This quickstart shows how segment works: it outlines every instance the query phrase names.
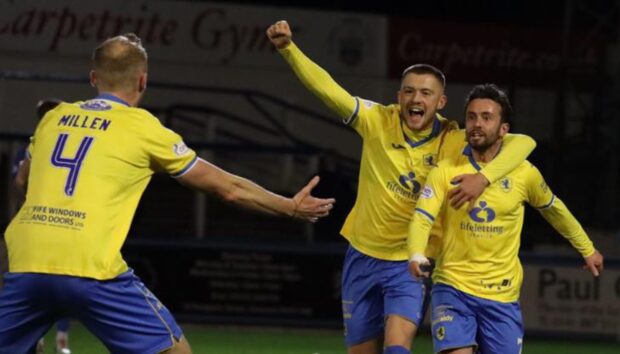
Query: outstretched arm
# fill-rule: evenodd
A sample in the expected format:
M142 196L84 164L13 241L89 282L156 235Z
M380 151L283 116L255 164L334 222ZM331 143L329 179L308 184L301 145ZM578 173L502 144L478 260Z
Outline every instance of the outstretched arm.
M227 172L216 166L203 160L199 159L195 165L188 172L177 178L181 184L204 192L214 193L226 201L261 212L273 215L288 216L302 220L316 222L319 217L327 216L335 203L335 199L331 198L326 199L316 198L310 195L311 191L319 183L319 178L315 177L292 198L287 198L269 191L249 180Z
M585 263L584 268L590 271L594 276L598 276L603 269L603 257L594 247L592 242L580 224L560 199L555 196L547 185L538 169L533 166L527 177L527 184L528 200L529 204L536 207L542 215L553 227L558 232L571 243L571 244L584 258Z
M266 32L267 36L287 62L304 85L323 102L343 119L347 120L353 117L359 106L359 101L342 88L329 74L306 56L292 41L292 32L289 25L286 21L279 21L269 27Z
M552 225L554 229L570 242L573 247L584 257L585 264L584 269L589 270L594 276L598 276L603 269L603 257L598 250L594 248L593 244L580 224L560 199L554 196L550 205L538 209L547 222Z
M457 176L451 181L459 186L449 192L449 196L452 206L458 209L463 203L470 202L470 205L474 205L479 196L481 195L486 187L505 176L525 161L536 146L536 142L529 136L518 134L507 134L503 139L502 147L500 153L487 165L476 174L469 174Z

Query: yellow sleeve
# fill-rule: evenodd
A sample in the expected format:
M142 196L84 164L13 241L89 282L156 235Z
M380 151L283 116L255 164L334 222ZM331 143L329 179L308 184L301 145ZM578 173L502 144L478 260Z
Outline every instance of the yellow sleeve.
M355 117L356 110L359 110L360 102L345 90L323 69L307 57L293 42L285 48L279 50L280 53L288 63L302 83L314 94L331 109L339 115L346 123Z
M532 166L531 170L527 178L528 203L537 208L548 223L565 238L569 241L574 248L584 257L592 255L595 251L593 244L580 224L561 200L554 195L544 180L541 173L536 167Z
M410 257L416 254L426 254L426 251L432 227L441 209L447 192L444 180L445 169L440 166L431 170L427 178L425 186L420 194L413 216L409 226L409 231L407 241L408 252Z
M518 134L507 134L503 139L503 143L500 153L480 171L491 184L502 178L524 162L536 146L536 142L529 136Z
M164 127L155 117L151 117L147 122L148 127L145 127L146 137L146 144L145 148L151 160L153 169L165 171L174 177L179 177L189 170L196 163L197 159L196 153L185 145L181 136L169 129Z

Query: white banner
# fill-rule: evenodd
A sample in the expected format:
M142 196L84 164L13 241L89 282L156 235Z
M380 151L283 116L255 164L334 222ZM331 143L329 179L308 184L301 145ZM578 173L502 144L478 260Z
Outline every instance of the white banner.
M526 330L569 335L603 335L616 336L620 335L620 269L605 269L602 275L598 278L594 278L590 273L583 270L578 266L542 265L524 264L525 279L521 295L521 302Z
M387 22L384 17L367 15L299 10L269 7L235 6L216 3L111 0L105 1L61 0L56 1L28 0L13 1L1 0L0 5L0 51L37 54L54 54L59 60L66 56L84 56L90 54L95 45L108 37L132 31L142 38L151 60L172 63L186 63L223 66L239 66L263 68L281 67L280 60L274 60L274 49L266 37L265 30L272 22L287 18L294 31L294 38L309 55L332 73L345 74L353 73L385 77Z

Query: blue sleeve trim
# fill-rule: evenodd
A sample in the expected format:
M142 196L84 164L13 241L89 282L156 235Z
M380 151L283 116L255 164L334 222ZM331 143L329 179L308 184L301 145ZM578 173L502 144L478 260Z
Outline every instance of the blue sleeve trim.
M351 125L356 119L358 115L360 107L360 105L359 98L355 97L354 97L356 104L355 110L349 118L343 121L343 123L347 125Z
M553 195L549 203L543 206L539 207L537 207L537 209L542 210L546 209L552 206L555 200L555 195Z
M435 218L428 212L420 208L416 208L415 210L420 213L424 215L433 222L435 221Z
M185 174L195 166L198 161L198 157L196 155L191 162L184 168L179 172L175 174L172 174L171 177L176 178L183 176Z

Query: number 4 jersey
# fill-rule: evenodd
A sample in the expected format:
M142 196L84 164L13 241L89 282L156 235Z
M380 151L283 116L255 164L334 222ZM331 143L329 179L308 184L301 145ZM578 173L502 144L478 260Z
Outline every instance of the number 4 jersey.
M161 125L159 120L143 109L131 107L121 100L111 95L102 95L92 100L70 104L65 102L46 114L39 124L29 146L30 168L27 197L24 204L7 229L5 236L9 251L9 268L11 272L31 272L68 275L100 279L110 279L127 270L127 266L120 253L140 198L154 172L166 172L173 176L180 176L196 163L196 154L184 144L179 135Z

